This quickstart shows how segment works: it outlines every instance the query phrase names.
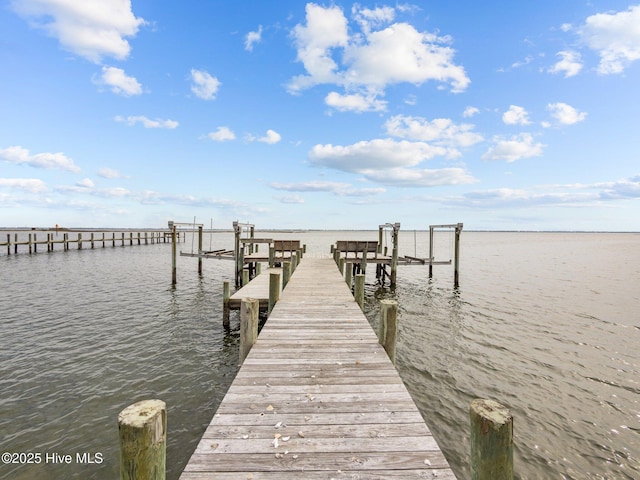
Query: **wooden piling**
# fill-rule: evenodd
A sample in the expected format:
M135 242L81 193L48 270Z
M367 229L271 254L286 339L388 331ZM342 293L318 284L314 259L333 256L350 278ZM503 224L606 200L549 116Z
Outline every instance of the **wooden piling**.
M460 235L463 227L463 223L458 223L455 228L455 236L454 259L454 288L459 288L459 265L460 243Z
M364 311L365 281L365 274L355 274L355 291L354 296L356 301L362 310Z
M283 269L282 285L283 291L286 286L290 278L291 273L291 269L292 263L289 261L284 261L282 265Z
M177 282L177 252L176 229L175 224L172 228L172 285L175 285ZM114 244L115 246L115 239ZM115 238L115 233L114 236Z
M345 281L351 290L352 286L352 277L353 273L352 269L352 265L348 263L345 263L346 268L344 273L345 277Z
M241 365L244 361L256 340L258 332L259 299L247 298L241 300L240 315L240 336L239 359Z
M242 286L244 286L248 284L250 280L249 269L250 268L244 267L243 266L242 273Z
M396 285L397 270L398 258L398 246L399 238L400 223L395 223L393 226L393 245L391 265L390 282L390 287L395 287Z
M202 276L202 259L201 255L203 251L202 249L203 239L203 226L199 224L198 229L198 255L199 253L198 260L198 274Z
M397 312L398 306L397 301L391 300L381 300L380 305L381 309L380 313L379 332L378 336L380 344L382 345L390 358L391 362L395 364L396 352L397 328Z
M229 316L230 310L229 306L230 292L230 284L228 281L224 281L223 284L223 327L229 328Z
M514 479L513 466L513 419L508 409L504 406L492 400L476 399L471 403L470 412L471 433L470 437L471 449L471 480L510 480Z
M125 408L118 416L118 425L120 444L120 480L164 480L166 476L166 436L167 422L166 403L160 400L143 400Z
M270 273L269 290L268 315L270 314L273 308L279 299L280 287L280 273Z

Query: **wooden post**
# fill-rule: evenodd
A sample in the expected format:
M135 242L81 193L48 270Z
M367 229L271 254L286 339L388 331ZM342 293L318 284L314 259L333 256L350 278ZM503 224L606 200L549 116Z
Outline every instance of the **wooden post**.
M459 288L459 261L460 239L460 235L463 227L463 223L458 223L455 228L455 237L454 260L454 288Z
M10 234L7 234L7 255L11 255L11 243Z
M380 313L379 334L379 342L384 348L392 362L395 364L397 331L397 301L391 300L381 300L380 305L381 309Z
M379 226L378 244L377 251L378 254L382 254L383 233L383 226Z
M241 300L240 317L240 336L239 359L240 365L244 361L256 340L258 333L258 325L259 299L245 298Z
M240 240L241 228L237 221L233 221L234 233L234 248L235 270L235 285L237 289L240 285L241 281L242 259L240 258L241 254L241 244Z
M94 249L94 235L93 231L90 235L90 239L91 249Z
M365 274L355 274L355 299L359 306L364 312L365 282Z
M367 259L367 252L368 248L366 244L362 252L362 258L360 263L360 267L361 273L365 274L366 273Z
M492 400L476 399L471 403L470 410L471 434L470 438L471 448L471 479L476 480L510 480L514 479L513 466L513 419L508 409L504 406Z
M340 258L339 262L338 263L338 268L342 276L344 276L344 270L345 262L345 258Z
M203 226L199 224L198 229L198 255L199 253L198 262L198 274L202 276L202 256L201 256L203 252L202 248L203 240Z
M399 238L400 223L395 223L393 226L393 245L391 265L390 282L390 287L395 287L396 285L397 268L398 258L398 244Z
M346 262L346 258L345 261L345 268L346 266L345 273L345 280L350 289L352 288L352 273L353 275L352 268L352 264Z
M64 246L64 250L67 251L69 250L69 246L68 233L64 233L63 238Z
M248 285L250 277L249 273L249 268L247 267L243 267L242 272L242 286Z
M229 316L230 310L229 306L230 292L230 285L228 281L224 281L223 284L223 327L228 328L230 323Z
M115 232L112 232L112 247L115 247L116 243L115 234Z
M429 226L429 269L428 274L429 278L432 278L433 272L433 264L432 266L433 258L433 250L434 232L434 228L433 226Z
M256 263L256 275L259 275L261 272L261 263L257 262L259 263Z
M270 273L269 290L268 313L269 315L273 308L279 299L280 287L280 273Z
M82 233L79 232L77 236L77 238L78 250L82 249L82 243L83 245L82 238Z
M283 264L283 276L282 281L283 283L282 285L283 291L286 286L290 278L291 272L291 267L292 263L289 261L284 261Z
M137 245L141 245L141 233L139 232L137 232ZM165 244L166 242L166 236L165 238Z
M102 248L105 248L105 232L102 232Z
M32 252L33 254L33 245L32 234L28 234L28 245L30 255Z
M166 403L160 400L143 400L127 407L118 415L118 425L120 444L120 480L164 480L166 476L166 442L167 422Z
M269 245L269 261L268 259L269 264L269 268L273 268L274 267L275 259L275 248L272 244L270 247Z
M176 231L176 226L174 225L172 229L172 285L176 285L177 281L177 254Z

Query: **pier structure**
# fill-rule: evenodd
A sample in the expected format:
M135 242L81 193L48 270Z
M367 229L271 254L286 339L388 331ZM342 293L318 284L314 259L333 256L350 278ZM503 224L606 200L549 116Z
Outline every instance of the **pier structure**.
M15 229L12 233L6 233L6 242L0 242L0 247L6 247L6 255L19 254L19 246L23 247L28 253L38 253L38 246L46 246L46 252L55 252L55 246L59 245L63 251L69 251L74 243L79 251L87 247L91 249L122 246L145 245L159 243L167 243L171 241L171 231L164 229L155 229L135 231L86 229L59 229L55 231L48 231L45 239L42 235L39 240L36 229L30 229L26 234L24 230Z
M247 356L180 478L184 480L211 478L297 479L304 478L455 478L446 460L384 349L331 258L305 258L299 264L280 293L261 332ZM279 273L271 272L268 277L279 280ZM255 304L255 300L245 298L246 303Z

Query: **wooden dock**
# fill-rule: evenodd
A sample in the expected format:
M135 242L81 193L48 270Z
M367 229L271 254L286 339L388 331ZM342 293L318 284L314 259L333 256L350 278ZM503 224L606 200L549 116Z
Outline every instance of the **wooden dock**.
M223 479L368 479L429 478L454 479L454 475L393 365L356 302L332 259L305 258L296 269L208 427L180 478L186 480L210 478Z
M243 298L251 298L258 299L259 301L260 308L265 308L268 306L269 296L269 291L270 273L278 273L282 276L282 268L272 267L263 270L261 274L255 277L246 285L229 297L228 307L232 309L239 309Z

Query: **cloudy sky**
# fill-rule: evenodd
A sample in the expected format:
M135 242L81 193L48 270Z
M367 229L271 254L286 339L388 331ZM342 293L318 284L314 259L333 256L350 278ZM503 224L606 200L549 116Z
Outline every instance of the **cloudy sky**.
M0 0L0 226L157 227L171 219L229 228L235 218L265 228L373 229L385 222L401 222L404 229L425 228L428 224L464 222L467 229L584 230L640 230L640 5L618 0L448 1L377 3L277 1L162 2L147 0Z

